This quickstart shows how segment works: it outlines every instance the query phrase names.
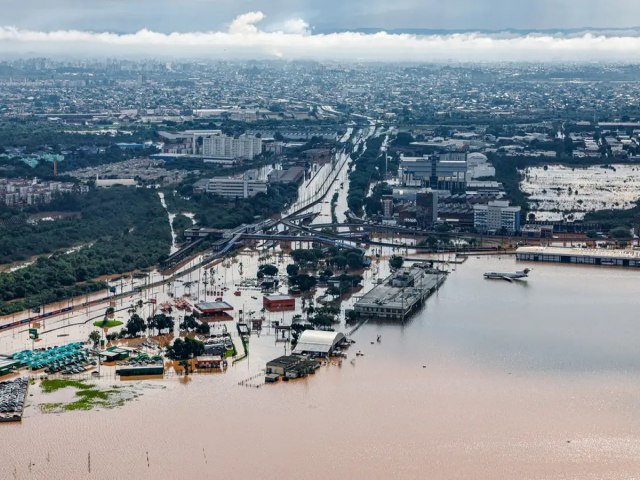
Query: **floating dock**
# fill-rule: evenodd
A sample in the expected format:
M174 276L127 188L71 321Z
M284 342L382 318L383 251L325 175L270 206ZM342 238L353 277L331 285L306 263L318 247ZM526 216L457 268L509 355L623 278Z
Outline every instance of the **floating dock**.
M627 267L640 268L640 251L636 250L606 249L582 248L547 247L521 247L516 250L516 259L520 261L545 262L568 264Z
M409 268L402 269L385 279L383 283L375 287L361 298L354 306L354 310L362 317L387 320L398 320L403 321L420 307L428 297L438 289L445 280L448 273L431 268L425 264L416 264Z

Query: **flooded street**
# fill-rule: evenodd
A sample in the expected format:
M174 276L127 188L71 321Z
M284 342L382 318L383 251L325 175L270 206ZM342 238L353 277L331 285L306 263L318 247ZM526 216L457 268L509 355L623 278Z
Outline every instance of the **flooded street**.
M255 388L237 384L260 373L267 361L286 351L268 330L250 338L249 357L221 373L143 381L165 389L142 389L143 395L117 409L43 415L34 404L42 394L33 386L22 424L0 425L4 441L0 460L0 478L217 478L231 475L243 478L487 478L629 478L640 470L640 366L635 313L640 305L634 286L639 273L620 269L537 265L527 284L483 280L483 271L511 271L524 266L511 258L472 258L454 270L440 291L428 301L424 309L403 325L368 322L352 336L357 342L344 363L321 367L317 374L304 379ZM241 300L247 309L254 307L250 292L243 292ZM378 267L383 275L386 261L366 272L369 280ZM246 271L252 261L240 255ZM352 364L356 349L365 353Z

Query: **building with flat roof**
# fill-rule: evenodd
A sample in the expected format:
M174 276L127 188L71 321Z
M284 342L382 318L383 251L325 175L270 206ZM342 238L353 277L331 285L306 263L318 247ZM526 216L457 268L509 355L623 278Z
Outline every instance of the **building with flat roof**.
M285 170L275 170L270 173L268 177L268 181L272 184L279 183L300 183L304 179L305 169L302 167L294 166Z
M226 302L222 301L216 302L202 302L194 305L195 308L194 313L203 321L225 321L233 318L227 312L233 311L233 306Z
M265 295L263 298L263 306L266 310L271 312L278 311L291 311L295 310L296 304L295 297L288 295Z
M137 184L136 180L131 178L102 179L97 178L95 182L95 187L101 187L106 188L114 186L136 186Z
M275 381L280 376L284 376L288 378L295 378L302 377L310 373L314 373L319 367L319 362L305 356L297 355L286 355L267 362L265 372L266 374L265 381Z
M375 287L358 300L354 306L354 310L363 318L373 318L385 320L403 320L419 308L430 294L437 290L446 278L446 273L432 270L421 264L408 268L404 268L386 278L383 283Z
M3 376L12 373L20 367L20 362L17 360L4 357L0 357L0 376Z
M420 185L429 187L433 189L439 189L452 191L464 189L466 184L467 166L466 153L448 153L446 154L427 155L420 157L401 157L400 162L400 170L399 175L405 184L412 184L418 181Z
M494 200L485 205L477 204L473 206L474 216L474 228L480 232L494 233L502 230L510 233L514 233L520 231L521 223L521 207L517 206L510 206L509 201L498 200Z
M225 358L221 355L202 355L195 358L196 368L205 370L210 369L223 369L227 367L227 362Z
M640 250L603 249L585 248L545 247L519 247L516 252L516 259L521 261L548 262L570 264L629 267L640 268Z
M202 155L206 158L229 159L245 159L250 160L262 153L262 139L243 135L236 137L218 134L203 136L202 141Z
M266 181L258 180L251 180L243 178L211 178L207 185L207 192L213 194L219 195L226 198L249 198L261 193L267 193L268 189L268 185Z

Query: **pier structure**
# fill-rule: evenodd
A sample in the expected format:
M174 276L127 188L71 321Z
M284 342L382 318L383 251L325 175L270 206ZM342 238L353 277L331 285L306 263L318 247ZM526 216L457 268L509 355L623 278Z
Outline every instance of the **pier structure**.
M520 261L537 262L547 262L567 264L573 264L626 267L640 268L640 251L636 250L608 249L582 248L552 247L521 247L516 250L516 259Z
M435 292L445 280L448 272L434 269L425 264L416 264L408 268L401 269L386 278L383 282L372 289L356 302L354 309L361 317L386 320L396 320L403 321L417 310L431 294Z

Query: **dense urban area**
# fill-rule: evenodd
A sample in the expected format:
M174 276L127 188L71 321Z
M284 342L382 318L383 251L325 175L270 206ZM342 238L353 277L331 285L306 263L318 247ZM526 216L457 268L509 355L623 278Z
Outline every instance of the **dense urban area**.
M509 254L519 262L552 262L640 268L637 240L640 229L640 66L620 64L348 64L305 61L195 62L126 61L68 61L34 58L0 62L0 376L0 420L21 420L30 385L39 380L38 407L42 414L119 407L142 394L134 387L106 388L113 379L186 377L206 372L225 372L254 353L262 364L237 385L257 389L281 379L288 382L345 362L355 365L382 337L355 345L354 334L369 321L405 324L467 258ZM513 273L487 272L485 278L515 282L528 277L528 268ZM56 391L72 388L77 392L71 401L54 401Z

